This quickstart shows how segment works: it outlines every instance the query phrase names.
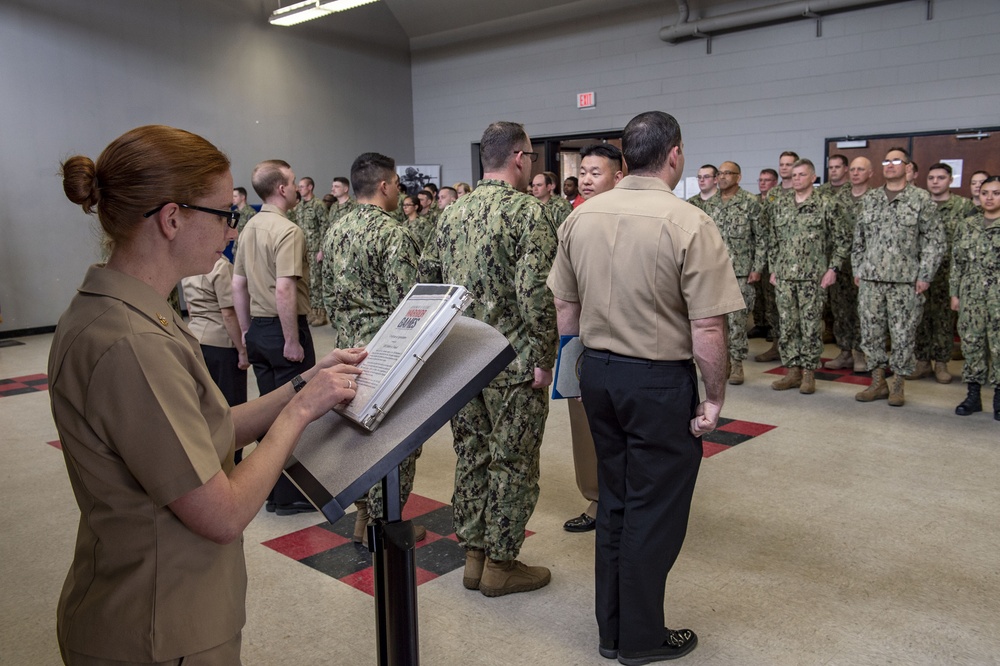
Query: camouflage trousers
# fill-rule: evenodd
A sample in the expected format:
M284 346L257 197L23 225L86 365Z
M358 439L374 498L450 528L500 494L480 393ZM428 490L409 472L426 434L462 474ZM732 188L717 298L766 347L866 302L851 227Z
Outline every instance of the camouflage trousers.
M866 355L868 371L889 366L894 374L911 375L915 370L914 350L916 329L923 310L924 295L916 293L914 283L893 283L862 280L859 287L858 301L861 335L861 349ZM887 337L891 342L891 355L887 353Z
M524 539L525 527L535 507L539 492L539 453L549 406L547 390L531 388L530 381L512 386L488 386L451 420L457 458L453 499L454 526L460 545L466 548L484 549L488 557L497 560L509 560L517 557Z
M316 262L316 252L310 252L309 262L310 266L310 307L314 309L321 309L325 314L326 310L324 305L323 290L323 262Z
M404 507L412 490L415 476L415 465L422 452L422 448L418 448L415 452L406 457L399 465L400 507ZM383 499L382 484L378 483L371 488L368 493L368 508L370 515L374 518L383 518Z
M995 387L1000 387L1000 297L964 305L967 298L960 302L960 309L958 313L958 330L961 341L962 351L965 358L962 376L964 382L973 382L983 385L990 384Z
M746 308L726 315L728 345L729 349L729 355L732 360L745 360L748 354L748 346L747 329L748 313L753 310L755 298L755 285L747 283L747 277L737 277L746 306Z
M769 281L770 272L765 271L762 275L761 286L766 317L766 323L771 329L770 333L777 339L780 328L780 320L775 288Z
M848 351L860 349L860 330L858 312L858 287L854 284L852 272L849 265L837 274L837 280L829 289L830 304L833 317L833 332L839 349Z
M775 299L778 307L780 326L778 338L778 348L783 365L787 367L799 367L813 371L819 367L823 347L822 338L823 327L822 316L825 299L825 290L820 287L819 280L783 280L779 278L775 287Z
M919 360L947 362L951 359L956 319L956 314L950 307L949 282L949 271L939 269L928 290L922 316L916 332L915 343L915 358Z

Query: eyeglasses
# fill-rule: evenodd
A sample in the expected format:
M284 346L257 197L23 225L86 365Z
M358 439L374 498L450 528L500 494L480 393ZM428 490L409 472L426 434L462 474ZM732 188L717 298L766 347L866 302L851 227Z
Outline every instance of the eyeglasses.
M886 166L893 165L898 166L902 164L908 164L908 161L900 158L896 158L891 160L887 159L882 161L882 166Z
M515 151L514 154L520 153L529 157L530 161L533 163L537 162L539 155L539 153L527 151Z
M716 177L715 175L698 175L696 180L707 180L712 179ZM718 173L722 173L724 172L720 172Z
M227 211L186 204L178 203L179 207L207 213L224 218L228 226L233 229L237 228L240 217L239 211ZM148 218L154 215L171 202L166 202L149 211L142 216Z
M719 170L718 175L727 176L741 175L739 174L742 172L734 171L720 171Z

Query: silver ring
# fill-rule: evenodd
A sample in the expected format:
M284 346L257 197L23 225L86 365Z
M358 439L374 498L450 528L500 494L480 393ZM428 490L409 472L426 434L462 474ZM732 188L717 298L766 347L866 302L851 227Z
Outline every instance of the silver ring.
M351 387L351 380L349 379L347 379L347 388L350 389Z

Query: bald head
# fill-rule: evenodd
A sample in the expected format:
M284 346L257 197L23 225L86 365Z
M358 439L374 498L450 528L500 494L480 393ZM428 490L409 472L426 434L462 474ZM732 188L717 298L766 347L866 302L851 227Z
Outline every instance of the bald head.
M860 187L867 186L868 182L873 174L873 167L871 161L865 157L858 157L851 161L849 168L849 177L852 187Z

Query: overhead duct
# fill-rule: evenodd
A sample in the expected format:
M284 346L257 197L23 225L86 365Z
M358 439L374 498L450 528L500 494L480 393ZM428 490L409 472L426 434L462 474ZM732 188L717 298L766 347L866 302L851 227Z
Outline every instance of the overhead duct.
M824 12L828 13L877 5L882 5L909 0L796 0L688 22L688 9L687 0L678 0L679 20L673 25L661 28L659 35L660 39L671 44L693 38L710 38L713 33L732 31L774 24L798 18L821 19ZM928 18L930 18L930 4L933 0L928 0Z

